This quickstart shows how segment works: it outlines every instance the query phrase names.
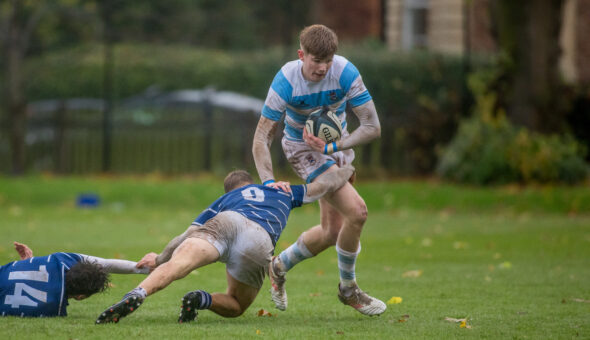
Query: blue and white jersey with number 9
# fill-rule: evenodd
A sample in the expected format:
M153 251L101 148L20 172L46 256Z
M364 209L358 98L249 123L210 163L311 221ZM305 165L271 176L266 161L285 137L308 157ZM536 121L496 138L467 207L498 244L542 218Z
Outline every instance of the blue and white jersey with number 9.
M67 298L65 290L65 274L73 265L82 260L82 256L74 253L56 253L41 257L33 257L29 259L13 262L0 267L0 315L29 316L39 317L60 316L66 316Z
M274 246L286 225L291 210L302 205L307 188L306 185L295 185L291 186L292 193L286 192L266 186L255 184L251 184L234 190L227 193L219 198L198 216L192 224L195 225L202 225L207 221L223 211L234 211L241 214L250 220L256 222L268 232Z

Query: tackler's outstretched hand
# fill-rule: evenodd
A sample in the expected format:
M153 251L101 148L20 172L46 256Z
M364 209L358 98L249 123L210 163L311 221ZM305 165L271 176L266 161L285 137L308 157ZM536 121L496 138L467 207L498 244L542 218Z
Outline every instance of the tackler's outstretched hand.
M14 243L15 249L18 253L22 261L33 257L33 251L26 245L15 241Z
M158 254L154 252L151 252L147 254L138 262L137 261L136 268L149 268L150 272L154 270L156 267L156 259L158 255Z
M277 189L287 192L291 192L290 183L291 182L281 181L277 181L279 182L274 182L266 184L266 186L267 186Z

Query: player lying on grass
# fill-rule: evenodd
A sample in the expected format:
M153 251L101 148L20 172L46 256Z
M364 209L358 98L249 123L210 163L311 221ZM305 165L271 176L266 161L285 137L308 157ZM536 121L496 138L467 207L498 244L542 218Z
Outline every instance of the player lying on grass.
M21 260L0 266L0 315L26 316L35 317L67 316L68 299L82 300L98 292L102 292L107 288L109 281L109 273L139 273L148 274L149 268L136 268L137 262L114 259L107 259L81 254L60 252L40 257L34 257L31 249L25 244L14 242L15 250L19 253Z
M122 300L106 309L96 320L97 324L116 322L138 308L147 296L153 294L169 285L173 281L183 278L195 269L218 261L226 263L226 269L228 286L226 292L211 294L202 290L189 291L183 298L178 323L194 321L198 309L208 309L223 317L236 317L242 315L255 299L261 287L277 241L286 225L291 209L316 200L323 195L339 188L351 177L354 171L353 167L344 167L310 184L290 186L288 182L282 183L291 191L285 191L266 186L255 184L250 174L242 170L233 171L225 178L224 187L226 193L218 199L200 214L186 231L172 240L160 254L152 253L146 254L138 265L156 269L134 289L125 295Z

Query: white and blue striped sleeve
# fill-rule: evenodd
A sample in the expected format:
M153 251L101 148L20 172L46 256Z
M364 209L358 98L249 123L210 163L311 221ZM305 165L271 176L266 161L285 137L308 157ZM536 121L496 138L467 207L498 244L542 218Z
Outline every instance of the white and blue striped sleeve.
M353 107L359 106L371 100L372 98L368 90L365 86L361 76L358 70L352 63L348 62L343 71L340 77L340 85L347 94L349 104Z
M291 85L285 76L282 70L280 70L275 77L268 92L262 112L262 116L275 121L280 120L292 95L293 89Z

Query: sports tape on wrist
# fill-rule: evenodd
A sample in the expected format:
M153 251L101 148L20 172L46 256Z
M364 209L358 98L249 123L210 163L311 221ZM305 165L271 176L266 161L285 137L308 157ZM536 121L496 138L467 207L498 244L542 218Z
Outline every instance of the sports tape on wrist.
M324 150L324 154L331 154L337 151L337 149L336 142L331 142L333 143L325 144Z

